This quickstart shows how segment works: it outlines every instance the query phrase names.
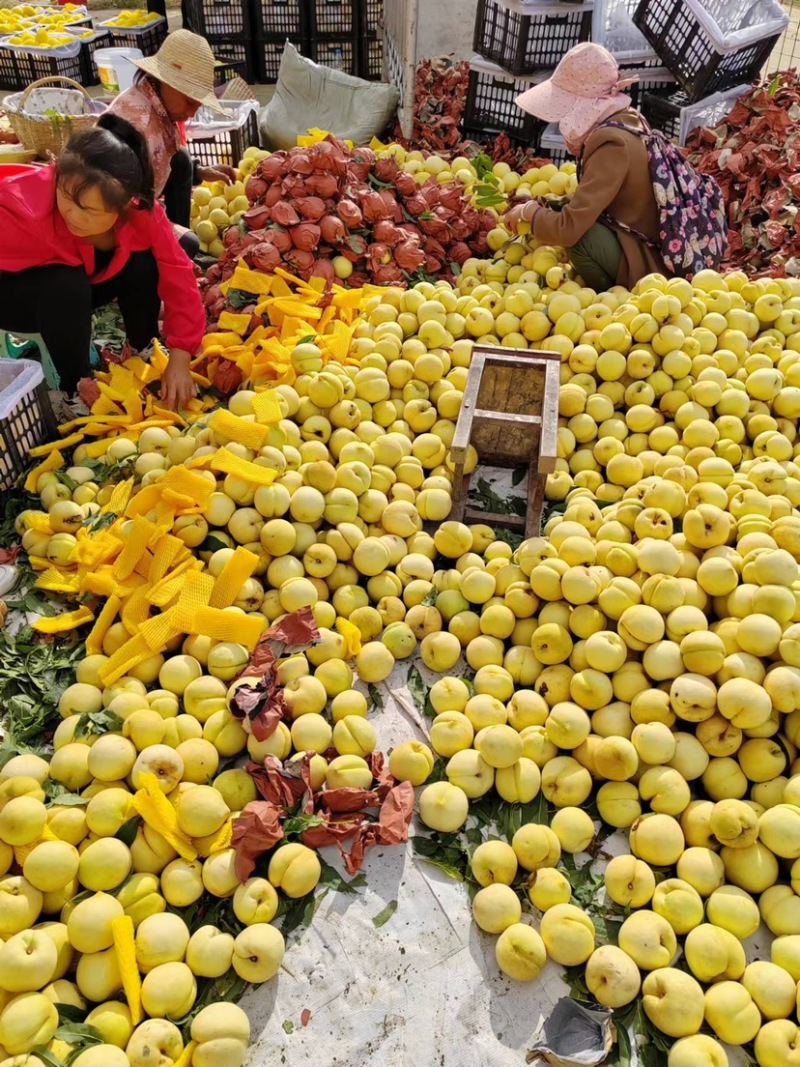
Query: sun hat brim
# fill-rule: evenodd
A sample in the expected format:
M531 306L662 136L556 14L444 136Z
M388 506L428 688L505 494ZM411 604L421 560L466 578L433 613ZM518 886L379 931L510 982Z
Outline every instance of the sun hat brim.
M189 77L184 77L169 66L160 63L158 53L154 56L132 61L136 67L157 80L162 82L193 100L221 114L227 114L224 108L219 102L213 92L204 92L203 88L196 83Z
M515 102L517 106L526 112L546 122L558 122L565 118L580 99L578 95L566 91L556 86L551 78L530 88L515 98Z

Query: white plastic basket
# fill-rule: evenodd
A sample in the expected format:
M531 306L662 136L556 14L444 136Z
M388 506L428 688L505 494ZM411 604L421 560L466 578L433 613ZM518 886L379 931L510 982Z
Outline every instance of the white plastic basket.
M552 163L558 166L567 161L574 158L567 149L557 123L552 123L546 126L540 138L540 149L548 155Z
M42 388L44 380L44 372L41 364L31 360L19 359L0 359L0 492L11 488L30 463L28 456L30 449L43 442L48 435L54 433L55 425L46 390Z
M612 53L620 64L628 64L651 61L657 57L649 43L632 20L632 16L638 6L639 0L595 0L592 30L592 40L602 45Z
M163 16L150 21L146 25L136 26L122 26L113 22L113 19L102 22L100 26L105 29L120 34L143 34L164 23L166 20Z
M714 128L720 124L735 106L737 99L751 91L751 86L747 84L736 88L715 93L699 101L679 107L675 106L669 98L659 101L649 97L645 106L645 114L649 121L652 115L651 125L659 127L659 115L663 124L666 116L669 126L663 131L676 138L680 145L685 145L691 132L698 127Z
M49 48L39 48L33 45L13 44L6 38L0 42L3 48L17 53L38 55L61 59L73 59L79 54L81 47L81 41L76 38L74 42Z
M684 0L686 7L693 13L708 35L718 52L723 55L727 55L767 38L780 35L789 23L789 14L778 0L759 0L758 4L751 0Z

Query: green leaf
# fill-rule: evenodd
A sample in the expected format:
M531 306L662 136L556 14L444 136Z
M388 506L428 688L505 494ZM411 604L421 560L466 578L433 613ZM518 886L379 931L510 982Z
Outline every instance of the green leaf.
M370 703L369 710L383 710L385 706L385 702L382 694L378 686L372 683L368 683L368 692Z
M397 909L398 904L398 900L391 900L386 906L378 915L373 917L372 921L375 928L381 928L390 919Z
M73 1045L81 1043L86 1047L92 1045L105 1043L101 1033L95 1027L82 1023L68 1022L59 1026L55 1034L56 1039Z
M114 836L130 848L135 840L141 820L140 816L136 815L125 822L120 828Z
M435 606L439 594L434 585L421 601L422 606L428 607L429 606Z
M324 824L325 820L322 816L314 814L308 815L304 814L300 814L286 819L282 824L285 837L292 835L300 835L308 829Z
M436 867L441 870L452 879L458 881L465 881L464 875L459 868L442 860L432 857L420 857L422 861Z
M62 1062L52 1053L46 1047L37 1047L32 1049L29 1055L37 1057L47 1067L63 1067Z
M317 334L313 333L308 335L307 335L300 339L297 344L315 343L317 339Z
M512 486L516 487L522 483L528 477L528 469L524 467L514 469L512 476Z
M424 862L429 863L437 867L450 877L459 881L464 881L469 870L469 857L466 849L461 843L458 835L433 833L429 836L419 835L411 837L412 848L415 854Z
M282 1024L282 1028L287 1035L292 1034L294 1030L294 1023L290 1020L285 1020Z
M342 892L346 894L353 894L366 885L366 878L363 872L358 874L349 881L342 877L335 868L319 857L322 869L321 873L320 882L338 892Z
M283 935L286 939L297 930L310 925L322 901L328 892L327 888L315 894L311 893L304 897L289 902L288 906L282 916L281 929Z
M86 1015L86 1010L73 1005L57 1003L56 1006L59 1016L59 1021L61 1025L66 1025L72 1023L82 1023Z
M407 677L407 686L418 710L425 715L431 716L435 716L435 711L431 706L429 700L430 689L425 683L418 668L413 664L409 669Z

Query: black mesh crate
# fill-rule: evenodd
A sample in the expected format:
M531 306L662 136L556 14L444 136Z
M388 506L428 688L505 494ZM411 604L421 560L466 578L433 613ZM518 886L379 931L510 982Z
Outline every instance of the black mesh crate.
M471 130L503 131L518 139L531 143L543 126L535 117L526 113L516 105L515 98L534 84L533 80L515 78L492 64L473 61L470 64L469 82L462 124Z
M168 33L167 20L163 17L158 21L142 28L110 26L108 22L101 24L102 28L108 30L111 35L113 47L139 48L145 57L154 55L166 38Z
M248 147L258 146L259 142L257 115L256 111L251 111L245 125L239 129L221 131L210 136L189 137L187 146L193 158L197 159L203 167L224 164L237 167Z
M360 0L361 8L361 33L372 38L378 36L383 24L384 0Z
M312 38L310 45L310 57L315 63L336 69L352 75L358 75L358 49L356 40L353 35L345 36Z
M78 37L82 48L79 54L81 70L80 82L85 86L94 86L100 84L100 78L94 57L97 50L113 46L110 35L105 29L94 30L91 37Z
M308 7L310 18L309 30L312 41L318 36L357 36L360 28L360 11L359 0L309 0Z
M634 15L634 22L682 86L690 100L695 101L716 92L735 87L753 80L767 61L778 38L787 24L788 18L777 0L764 0L759 10L763 12L758 23L753 21L753 0L703 0L702 9L696 0L641 0ZM722 27L737 26L731 32Z
M31 465L29 450L57 436L57 429L41 367L31 360L21 359L1 359L0 364L0 491L6 492Z
M308 38L309 30L309 0L254 0L255 30L256 36L261 41L271 42L279 38L284 40L288 37L294 41Z
M260 83L273 83L277 81L282 57L287 39L286 35L270 38L255 41L255 65L257 78ZM301 54L308 54L308 49L303 39L298 36L287 38Z
M215 85L221 85L237 76L251 84L256 80L255 43L250 41L244 42L210 38L209 42L217 64L215 68Z
M517 0L479 0L473 45L475 51L481 56L492 60L513 75L526 75L555 67L567 52L578 43L589 40L591 35L593 11L591 3L566 4L562 3L542 3L533 14Z
M11 89L23 89L35 80L56 76L65 77L80 83L82 78L80 42L76 40L74 45L59 46L59 48L34 50L23 46L11 46L0 43L0 86Z
M383 40L379 38L364 38L359 41L359 63L358 76L366 80L382 81L383 73Z
M242 40L251 37L251 5L249 0L189 0L188 20L191 31L208 38L219 37Z

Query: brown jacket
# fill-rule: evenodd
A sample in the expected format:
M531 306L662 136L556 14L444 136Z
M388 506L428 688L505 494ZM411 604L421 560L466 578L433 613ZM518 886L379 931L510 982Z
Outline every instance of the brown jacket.
M653 191L645 142L642 138L616 128L600 127L589 134L584 148L582 172L578 189L568 205L560 212L544 209L537 212L533 221L533 232L536 238L546 243L570 248L581 239L604 212L658 241L659 213ZM652 272L668 273L657 249L621 229L615 229L623 251L617 282L629 288L641 278ZM638 112L630 108L612 119L643 129Z

